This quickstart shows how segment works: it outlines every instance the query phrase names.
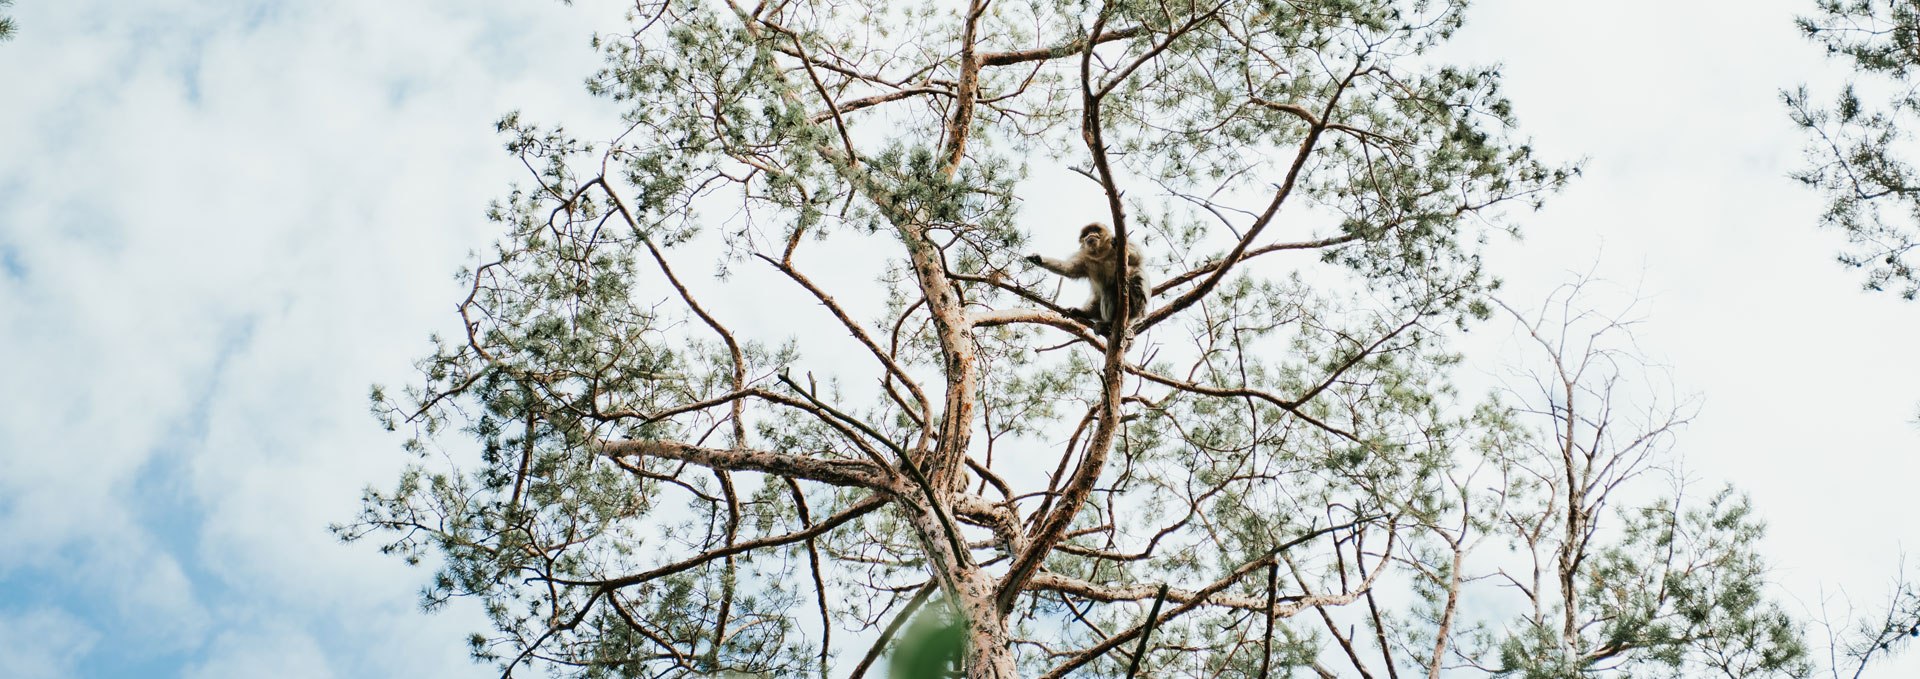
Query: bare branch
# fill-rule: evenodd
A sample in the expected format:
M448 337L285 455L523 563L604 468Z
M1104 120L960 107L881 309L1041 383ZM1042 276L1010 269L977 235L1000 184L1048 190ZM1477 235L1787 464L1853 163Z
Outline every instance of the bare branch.
M1008 52L988 53L981 56L980 63L984 66L1000 66L1035 61L1051 60L1079 55L1088 45L1086 38L1078 38L1071 41L1050 47ZM1129 39L1147 34L1147 30L1141 26L1102 32L1090 42L1100 44Z
M840 486L869 488L891 493L897 491L891 474L875 468L871 463L847 460L835 460L786 454L769 451L712 449L667 441L621 440L600 442L597 446L602 454L612 457L640 456L683 461L714 469L733 471L752 471L793 477Z

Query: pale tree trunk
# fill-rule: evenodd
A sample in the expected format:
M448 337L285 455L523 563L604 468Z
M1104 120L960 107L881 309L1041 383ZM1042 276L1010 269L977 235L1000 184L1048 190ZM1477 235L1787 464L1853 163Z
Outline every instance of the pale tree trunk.
M962 587L964 591L956 598L959 607L968 622L968 643L965 659L968 679L1014 679L1018 677L1014 652L1004 618L1000 613L995 602L993 578L975 568Z

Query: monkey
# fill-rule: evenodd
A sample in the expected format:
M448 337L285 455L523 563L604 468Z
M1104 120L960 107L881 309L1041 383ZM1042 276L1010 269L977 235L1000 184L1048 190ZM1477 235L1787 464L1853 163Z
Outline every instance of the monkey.
M1118 287L1113 279L1118 248L1109 230L1100 222L1086 224L1080 231L1078 251L1069 259L1064 261L1036 254L1029 254L1024 260L1061 276L1076 279L1087 279L1091 285L1092 295L1084 308L1071 310L1075 318L1091 325L1103 336L1109 331L1117 306ZM1127 255L1129 273L1126 282L1128 321L1138 318L1145 310L1147 299L1146 284L1140 252L1129 247Z

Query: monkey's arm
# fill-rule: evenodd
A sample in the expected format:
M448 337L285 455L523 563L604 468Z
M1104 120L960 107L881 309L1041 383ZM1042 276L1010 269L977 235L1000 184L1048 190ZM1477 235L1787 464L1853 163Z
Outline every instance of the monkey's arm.
M1078 279L1087 276L1082 258L1077 257L1071 260L1060 260L1036 254L1030 254L1025 259L1028 263L1036 265L1062 276Z

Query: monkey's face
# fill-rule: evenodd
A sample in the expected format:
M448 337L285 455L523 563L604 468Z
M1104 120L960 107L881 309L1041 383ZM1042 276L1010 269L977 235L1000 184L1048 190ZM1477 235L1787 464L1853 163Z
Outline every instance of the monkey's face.
M1082 229L1079 241L1083 249L1090 252L1097 252L1104 251L1109 245L1110 237L1105 228L1097 224L1090 224Z

